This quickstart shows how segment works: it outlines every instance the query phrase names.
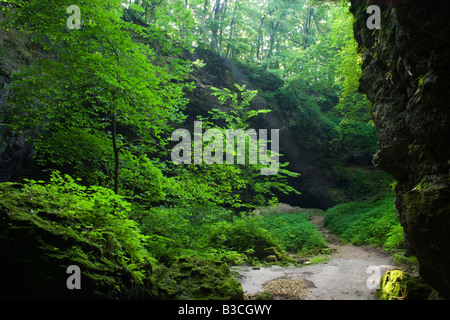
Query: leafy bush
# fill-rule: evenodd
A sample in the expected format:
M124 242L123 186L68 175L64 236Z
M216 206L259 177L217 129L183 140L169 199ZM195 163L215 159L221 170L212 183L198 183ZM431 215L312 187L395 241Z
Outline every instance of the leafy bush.
M318 231L316 226L309 221L309 214L304 213L288 214L273 214L263 217L261 221L261 226L268 230L269 234L280 241L282 247L286 250L294 252L300 251L306 253L317 252L321 249L327 246L326 242L322 234Z
M41 181L29 181L30 184L25 186L23 192L33 200L35 208L42 207L41 211L48 213L56 219L65 221L68 233L71 229L83 237L101 244L106 244L110 238L114 241L108 244L109 249L119 249L121 258L125 264L131 258L135 263L148 257L146 252L143 248L142 244L145 239L139 232L137 224L129 218L129 214L132 210L131 204L126 201L120 196L115 194L111 189L95 186L87 187L77 184L75 180L68 175L61 176L58 172L53 172L49 184L45 184Z
M349 227L353 223L354 223L361 214L367 210L369 206L364 202L352 202L340 204L327 210L324 217L325 223L332 231L338 235L342 235Z
M107 176L103 169L112 167L112 152L109 139L105 133L99 132L90 132L74 127L68 127L66 131L49 132L46 138L37 142L36 147L38 151L36 158L38 164L42 166L58 166L65 169L65 172L71 173L75 176L82 178L86 182L93 185L106 185L107 181Z

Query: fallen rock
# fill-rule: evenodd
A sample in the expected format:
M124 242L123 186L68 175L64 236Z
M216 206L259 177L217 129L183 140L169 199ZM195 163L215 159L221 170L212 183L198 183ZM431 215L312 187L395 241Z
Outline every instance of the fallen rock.
M424 282L424 280L419 277L415 277L407 273L400 270L390 270L380 279L380 289L377 289L376 294L376 298L379 300L428 300L433 289Z

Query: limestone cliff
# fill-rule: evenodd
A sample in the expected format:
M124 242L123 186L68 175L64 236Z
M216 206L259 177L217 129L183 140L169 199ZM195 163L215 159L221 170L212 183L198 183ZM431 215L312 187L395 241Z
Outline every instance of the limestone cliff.
M450 189L449 168L450 150L448 146L448 137L450 137L450 110L448 106L450 99L450 26L448 16L450 9L450 4L447 0L431 1L421 0L383 1L351 0L351 9L356 19L354 27L355 36L363 56L363 74L360 84L360 90L367 95L372 103L372 115L378 131L379 149L373 160L376 166L392 175L398 182L396 189L396 203L399 219L404 227L406 240L419 259L421 276L446 298L450 298ZM366 12L368 2L379 5L382 10L382 24L380 30L369 30L365 23L369 16Z

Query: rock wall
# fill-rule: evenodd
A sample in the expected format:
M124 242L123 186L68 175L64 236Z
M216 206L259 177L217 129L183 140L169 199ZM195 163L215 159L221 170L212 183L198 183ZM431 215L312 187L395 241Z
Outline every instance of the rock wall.
M351 10L356 19L354 27L355 36L363 56L363 74L360 84L360 90L367 95L372 103L372 115L378 131L379 149L373 160L375 166L392 175L398 182L396 189L396 204L399 218L405 230L405 239L419 259L421 276L445 297L450 299L450 197L449 180L450 149L448 145L450 134L450 89L450 23L448 17L450 10L450 3L446 0L431 1L423 0L382 1L352 0ZM369 30L366 24L369 15L365 12L369 3L379 5L382 10L381 30Z

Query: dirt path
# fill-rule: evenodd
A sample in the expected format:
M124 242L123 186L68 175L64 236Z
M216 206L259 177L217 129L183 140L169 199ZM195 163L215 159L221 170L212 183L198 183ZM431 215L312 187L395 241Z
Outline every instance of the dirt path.
M385 272L395 268L389 256L376 249L345 245L339 242L338 238L325 227L323 220L323 214L313 214L312 221L324 235L329 244L332 253L328 262L322 264L306 265L302 267L281 267L277 266L265 267L255 270L250 267L237 267L233 268L242 276L237 280L241 282L244 292L251 297L266 290L269 286L273 288L277 282L270 282L278 279L279 289L275 298L282 299L327 300L374 300L375 289L374 287Z

